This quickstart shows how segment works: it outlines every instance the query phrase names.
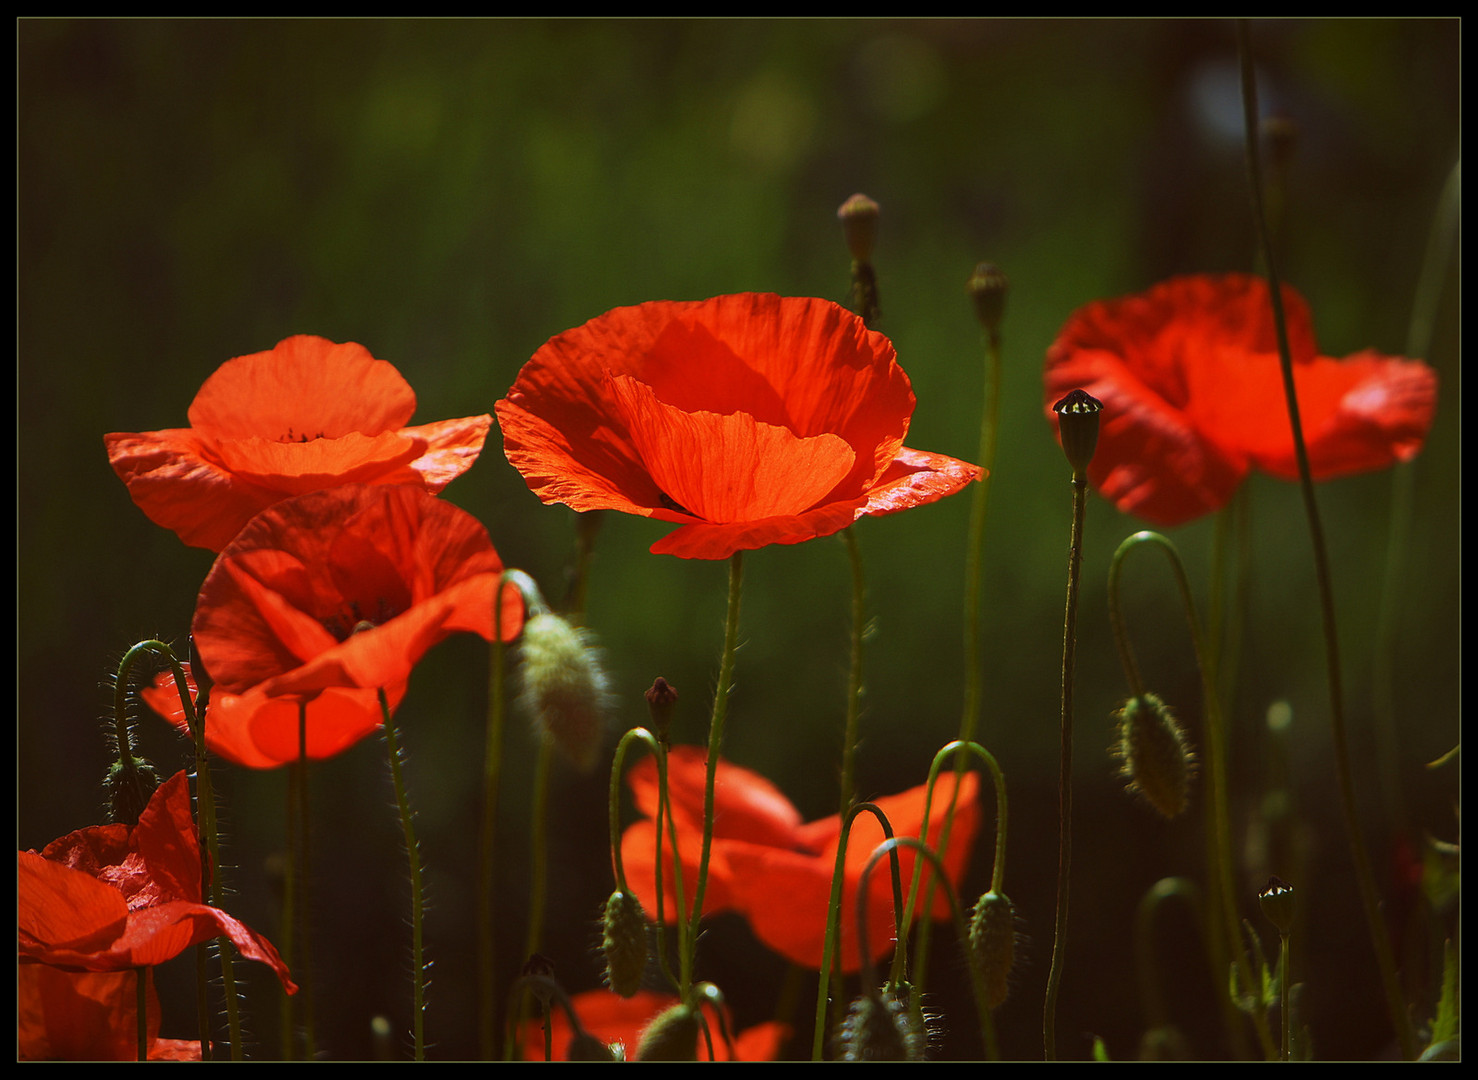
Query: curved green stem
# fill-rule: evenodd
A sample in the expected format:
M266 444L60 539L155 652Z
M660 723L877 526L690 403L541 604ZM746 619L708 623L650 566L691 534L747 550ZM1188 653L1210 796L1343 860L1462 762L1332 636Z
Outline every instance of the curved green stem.
M1283 381L1305 509L1311 537L1325 643L1332 732L1342 811L1368 928L1386 998L1387 1009L1405 1060L1412 1060L1416 1054L1415 1040L1402 996L1391 944L1380 910L1380 902L1358 814L1345 725L1342 680L1332 582L1323 527L1316 500L1298 403L1280 284L1269 241L1262 207L1260 163L1256 137L1257 105L1255 74L1248 23L1245 19L1237 21L1250 180L1255 223L1265 258Z
M680 994L686 1000L692 984L693 967L712 844L716 771L721 749L729 695L732 688L735 655L737 651L742 577L742 551L736 551L730 559L729 585L724 646L710 724L706 769L703 839L694 899L686 937L682 947L681 986Z
M424 1015L425 1003L425 971L423 945L424 898L420 858L413 817L401 769L401 755L386 694L381 687L379 695L392 778L409 861L411 894L413 986L413 1028L415 1061L425 1061Z
M1137 909L1135 924L1134 945L1140 992L1150 1029L1164 1028L1170 1021L1157 973L1159 969L1154 946L1154 918L1162 902L1173 897L1183 898L1191 907L1201 926L1203 937L1208 943L1214 935L1208 934L1202 918L1200 891L1192 880L1178 877L1167 877L1159 881L1142 897ZM1223 980L1217 977L1218 994L1225 993L1220 988ZM1212 967L1214 975L1225 969Z

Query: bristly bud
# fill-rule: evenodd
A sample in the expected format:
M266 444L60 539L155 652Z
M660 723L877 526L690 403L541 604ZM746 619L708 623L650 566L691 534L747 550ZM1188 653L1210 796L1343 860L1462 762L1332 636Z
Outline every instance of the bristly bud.
M614 1047L588 1032L581 1031L572 1036L567 1049L566 1060L572 1062L610 1062L624 1059L616 1052L620 1048L619 1044Z
M926 1036L913 1024L906 1004L890 992L874 990L854 1000L839 1032L840 1058L845 1061L925 1061Z
M994 264L982 262L977 265L968 282L967 289L974 302L978 320L992 341L998 340L1004 312L1004 305L1009 286L1007 278Z
M1064 452L1076 476L1085 474L1094 456L1099 433L1102 403L1082 389L1075 389L1054 404L1053 409L1058 416L1061 441Z
M588 772L594 765L600 751L609 702L606 674L588 632L547 611L528 618L522 630L522 704L539 732L551 738L559 750L582 772Z
M132 769L128 768L122 761L115 761L110 765L105 781L110 821L134 827L161 782L155 766L146 759L132 755Z
M1128 781L1128 790L1140 792L1158 812L1167 818L1174 818L1184 811L1187 805L1190 780L1194 773L1195 758L1188 741L1169 707L1152 693L1129 699L1116 714L1116 755L1122 760L1121 773Z
M1004 894L990 891L980 897L971 914L968 943L971 963L981 972L985 986L987 1007L992 1010L1003 1004L1009 995L1011 971L1014 963L1016 936L1016 916L1014 905Z
M1294 916L1294 891L1292 886L1273 875L1259 895L1259 902L1264 915L1272 922L1282 935L1286 936L1290 933Z
M640 989L648 958L648 943L646 921L641 904L634 895L617 890L611 894L604 908L602 950L605 962L605 982L612 991L624 998L632 998Z
M653 726L653 731L663 746L670 746L669 735L672 716L678 696L674 687L663 678L659 676L645 693Z
M701 1029L701 1021L697 1010L685 1004L679 1004L671 1007L653 1020L641 1036L636 1055L637 1061L696 1061L698 1040Z
M870 261L877 235L880 208L878 203L864 194L858 193L848 198L838 209L838 217L842 224L846 243L852 258L858 262L865 263Z

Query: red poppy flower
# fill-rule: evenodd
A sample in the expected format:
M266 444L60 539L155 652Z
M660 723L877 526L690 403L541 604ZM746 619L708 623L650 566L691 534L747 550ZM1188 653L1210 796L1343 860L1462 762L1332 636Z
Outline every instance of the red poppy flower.
M192 818L186 773L180 771L159 787L133 828L120 824L84 828L50 843L42 852L18 851L18 934L20 963L43 963L71 971L114 972L156 965L201 942L224 934L246 958L270 965L289 994L297 991L280 956L268 941L225 912L202 903L200 849Z
M815 969L821 965L832 877L842 821L837 815L803 825L798 811L767 779L753 772L720 760L716 773L714 827L704 914L733 911L745 916L758 940L795 963ZM668 760L669 789L682 863L685 901L692 903L702 842L706 755L700 747L673 747ZM628 881L650 918L656 916L654 825L658 796L655 760L646 757L627 773L637 806L647 819L629 826L622 837L622 856ZM855 922L856 891L864 868L884 836L874 816L865 813L854 819L846 856L842 916L842 969L852 973L860 967ZM965 774L945 863L951 881L957 885L965 870L979 818L976 773ZM886 954L895 940L891 880L887 865L879 862L869 879L868 935L873 960ZM925 786L874 800L890 820L896 837L918 837L924 820ZM955 781L951 771L937 781L928 825L931 844L940 836ZM664 835L664 917L672 922L677 912L670 852ZM914 852L899 850L905 890L911 880ZM951 914L946 896L938 892L932 916L945 919Z
M37 964L20 964L18 974L18 1057L23 1060L135 1060L137 1056L137 974L131 971L74 972ZM158 1038L160 1007L150 968L141 970L146 984L147 1055L149 1060L200 1061L200 1041Z
M250 692L240 696L215 686L209 700L206 739L208 750L238 765L263 769L276 767L299 758L299 703L294 699ZM380 728L383 719L377 689L330 687L306 704L306 754L314 760L332 757ZM190 733L172 673L167 670L157 675L152 684L140 688L140 698L188 737ZM403 682L386 688L388 704L392 715L403 699L408 685ZM184 663L187 685L193 703L198 691L188 663Z
M544 503L562 502L579 511L612 509L682 525L650 548L688 558L722 559L740 550L800 542L838 532L863 515L890 513L935 501L979 478L982 470L959 460L903 447L916 399L890 342L844 309L826 300L743 293L699 302L655 302L617 309L549 340L523 368L506 398L495 405L509 459Z
M207 740L243 764L280 764L297 758L297 701L310 701L309 753L316 757L337 751L373 729L367 704L382 687L392 701L401 696L414 664L435 644L456 631L474 631L490 641L494 635L494 596L503 566L481 523L460 508L409 486L352 485L287 499L262 512L221 552L202 586L192 627L197 652L216 685L207 717ZM516 638L524 614L517 590L504 590L500 625L504 641ZM288 698L290 708L268 708L273 698ZM368 692L343 695L343 688Z
M1223 507L1254 466L1282 479L1298 479L1298 470L1285 400L1269 291L1262 278L1234 274L1189 276L1169 280L1140 295L1088 304L1072 315L1046 354L1045 399L1049 419L1053 402L1079 387L1103 403L1101 432L1088 477L1103 496L1122 510L1168 528ZM1326 479L1380 468L1416 456L1430 427L1436 404L1436 374L1423 363L1365 351L1339 361L1318 355L1309 307L1290 286L1283 286L1283 298L1302 424L1314 479Z
M185 543L219 552L256 513L283 498L348 483L417 484L435 494L477 461L492 419L487 415L406 427L417 405L414 392L391 363L373 358L363 346L301 335L282 340L273 350L230 359L206 380L187 411L191 427L138 434L120 433L104 436L109 459L137 505L155 522L176 532Z
M641 990L629 1000L602 988L573 996L572 1003L585 1031L608 1045L619 1043L633 1057L646 1025L680 1000L674 996ZM790 1032L787 1025L768 1021L737 1033L734 1038L736 1059L742 1061L774 1061ZM554 1005L551 1010L551 1061L567 1061L572 1029L564 1009ZM525 1022L523 1049L526 1061L543 1061L545 1044L542 1021L534 1020ZM713 1028L715 1061L731 1060L718 1030ZM699 1060L706 1060L706 1043L699 1037Z

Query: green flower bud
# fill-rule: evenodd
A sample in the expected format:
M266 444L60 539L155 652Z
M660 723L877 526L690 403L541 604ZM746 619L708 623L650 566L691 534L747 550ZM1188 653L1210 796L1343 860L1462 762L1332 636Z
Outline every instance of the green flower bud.
M1190 778L1194 773L1195 759L1189 743L1169 707L1152 693L1128 700L1116 714L1117 734L1116 754L1122 761L1121 772L1128 782L1128 790L1141 793L1157 811L1167 818L1175 818L1187 807Z
M664 746L669 746L669 733L672 716L678 696L674 687L663 678L659 676L645 693L653 726L653 732Z
M982 895L972 910L968 942L971 963L981 972L985 986L987 1007L992 1010L1003 1004L1009 994L1011 973L1014 962L1016 937L1016 917L1014 904L1003 894L992 891Z
M522 705L531 717L536 729L551 738L559 750L583 773L592 769L600 751L609 701L606 675L588 632L549 612L534 615L525 622L522 633Z
M839 1033L840 1056L843 1061L923 1061L927 1041L923 1032L913 1024L907 1006L891 992L875 990L856 999L851 1007Z
M146 759L134 756L132 760L132 769L127 768L122 761L115 761L110 765L105 781L111 822L137 826L139 817L161 783L156 767Z
M698 1039L701 1029L701 1019L696 1009L683 1003L671 1007L653 1020L642 1035L638 1045L636 1058L640 1061L696 1061Z
M605 961L605 982L611 990L624 998L631 998L640 989L648 958L648 942L645 915L639 901L634 895L618 891L612 893L604 908L602 950Z

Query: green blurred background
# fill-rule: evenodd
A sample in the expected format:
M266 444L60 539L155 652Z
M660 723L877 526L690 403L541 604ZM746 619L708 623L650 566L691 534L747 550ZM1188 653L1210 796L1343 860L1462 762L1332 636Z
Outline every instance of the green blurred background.
M23 21L18 23L18 847L32 848L100 818L109 669L137 639L183 640L210 557L148 522L106 464L102 434L183 426L191 397L219 363L300 332L359 342L400 369L418 392L417 422L487 412L546 338L618 305L752 290L847 299L848 262L834 210L854 190L879 200L881 319L919 396L908 444L974 459L982 381L981 340L963 285L977 260L995 261L1010 278L1001 433L985 549L984 740L1004 765L1012 800L1007 886L1026 935L1013 998L996 1015L1006 1055L1038 1057L1055 888L1058 683L1070 485L1040 402L1042 352L1073 308L1181 273L1253 268L1233 27L1222 21ZM1283 275L1309 298L1324 352L1403 351L1434 210L1458 150L1458 21L1257 22L1262 104L1297 123L1281 252ZM1390 473L1320 487L1336 582L1358 791L1398 942L1423 952L1399 918L1412 902L1390 879L1398 839L1456 835L1456 770L1422 770L1459 737L1459 434L1456 273L1450 270L1429 358L1443 380L1436 426L1412 473L1411 544L1395 637L1399 752L1382 751L1373 732L1371 675L1392 488ZM1306 920L1298 961L1316 1053L1337 1058L1381 1055L1390 1041L1334 797L1323 655L1306 527L1295 487L1255 476L1249 484L1248 601L1234 709L1234 807L1248 915L1275 942L1251 900L1267 871L1248 827L1274 775L1266 709L1292 704L1285 765L1306 857L1291 870ZM1112 549L1141 523L1089 501L1077 686L1078 835L1069 957L1058 1022L1063 1056L1084 1056L1098 1034L1115 1058L1133 1057L1145 1022L1130 950L1133 905L1161 875L1201 873L1199 814L1167 825L1124 794L1104 749L1123 686L1107 624L1104 582ZM833 812L851 597L845 547L831 538L746 557L743 636L725 755L771 777L810 818ZM858 526L875 632L868 643L859 790L880 795L921 783L932 755L958 728L962 683L961 600L967 496ZM313 771L315 994L320 1043L329 1057L367 1057L372 1015L409 1028L407 892L382 743L371 739ZM473 878L487 656L479 640L452 640L422 662L399 714L429 877L430 1041L443 1059L474 1055ZM678 741L702 742L721 640L725 567L649 555L660 524L612 516L598 538L587 620L605 647L621 729L646 720L642 692L659 673L679 688ZM604 777L558 768L553 783L547 952L571 992L597 986L594 916L610 887ZM503 457L496 427L480 463L445 494L485 522L500 553L559 597L573 547L572 513L538 503ZM221 768L234 912L271 936L277 927L267 863L282 848L286 775ZM1129 617L1143 670L1201 738L1198 683L1181 611L1156 556L1129 570ZM499 851L506 975L525 931L531 738L510 728ZM717 920L700 956L746 1026L772 1015L784 971L734 920ZM1171 1010L1198 1056L1223 1056L1201 952L1179 912L1166 921ZM934 968L943 1055L977 1054L962 967L946 932ZM1175 531L1204 612L1215 524L1209 518ZM193 1016L183 959L162 976L166 1035L189 1035ZM264 1057L278 1046L270 990L254 971L250 1028ZM144 749L168 772L188 762L184 744L152 717L142 722ZM989 838L979 840L966 903L988 883ZM1402 802L1382 798L1381 764L1402 781Z

